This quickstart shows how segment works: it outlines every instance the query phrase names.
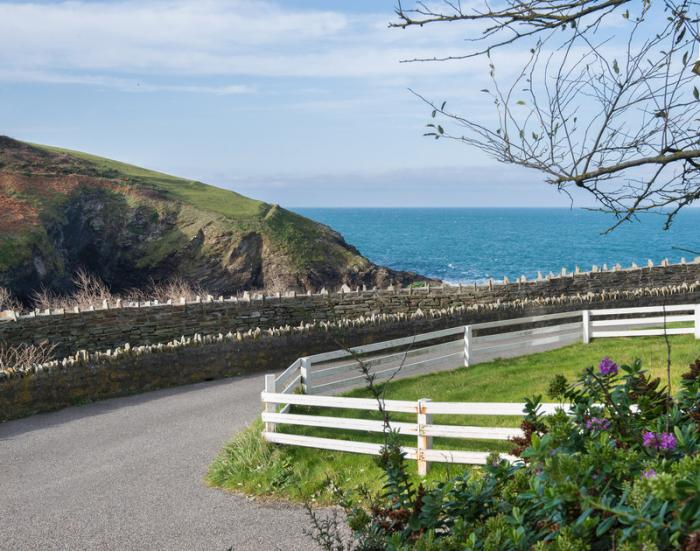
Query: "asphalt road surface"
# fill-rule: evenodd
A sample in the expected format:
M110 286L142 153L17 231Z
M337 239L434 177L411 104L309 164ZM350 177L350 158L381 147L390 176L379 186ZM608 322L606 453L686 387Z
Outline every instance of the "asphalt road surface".
M302 531L308 520L303 508L285 503L263 503L207 487L202 481L208 466L226 440L251 421L260 410L259 393L263 384L262 374L193 385L100 402L0 424L0 549L13 551L34 550L208 550L310 550L315 547Z

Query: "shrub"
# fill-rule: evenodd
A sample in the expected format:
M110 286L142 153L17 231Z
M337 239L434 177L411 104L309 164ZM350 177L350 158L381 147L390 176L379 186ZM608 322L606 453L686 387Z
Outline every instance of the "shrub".
M141 291L135 291L129 294L128 299L136 301L146 301L157 300L162 303L166 303L169 299L177 303L182 297L188 302L192 302L198 297L205 297L210 293L197 284L191 283L179 277L172 278L174 279L159 283L152 282L148 287Z
M33 292L31 298L33 308L41 310L49 310L97 307L101 307L105 300L112 304L118 299L137 302L156 300L164 304L169 300L178 303L183 296L187 302L193 302L198 297L205 297L211 293L197 285L177 277L168 281L157 283L153 281L146 287L142 289L133 289L122 295L113 294L107 284L97 276L83 270L77 270L72 279L74 290L71 295L61 295L43 287ZM8 291L4 294L4 289L0 287L0 310L3 310L3 300L10 300L11 296ZM21 310L21 305L14 300L15 309Z
M571 410L546 417L540 415L540 396L528 401L523 425L525 437L514 444L521 460L511 465L495 456L484 469L466 472L428 489L411 485L396 436L390 433L380 460L386 477L383 495L378 497L342 498L353 537L347 548L359 550L538 550L565 551L616 549L622 551L680 549L684 551L700 550L700 361L696 361L683 377L682 388L674 400L657 378L651 381L638 361L629 366L619 366L606 357L597 368L588 368L573 384L557 376L549 390L555 397L572 404Z
M19 302L8 289L4 287L0 287L0 311L9 310L14 310L18 311L21 310L21 306Z
M53 359L54 346L44 343L37 345L22 344L17 346L8 346L4 343L0 343L0 373L7 373L26 372L31 370L34 366L46 363Z
M87 308L93 306L101 305L104 300L113 301L117 298L113 296L108 287L100 278L82 269L76 272L73 277L73 283L75 287L74 293L70 296L61 296L42 287L40 290L35 291L32 295L32 301L33 307L40 310L55 309L67 309L77 306L83 308Z

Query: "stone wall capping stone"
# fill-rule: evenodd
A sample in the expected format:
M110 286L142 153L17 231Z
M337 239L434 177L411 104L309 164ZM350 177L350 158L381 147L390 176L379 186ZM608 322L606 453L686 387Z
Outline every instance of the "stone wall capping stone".
M155 300L144 302L115 302L108 308L74 307L68 310L35 311L27 313L15 312L14 320L10 315L0 316L0 340L8 343L37 342L42 338L59 344L61 354L74 353L77 346L91 350L114 349L125 340L141 343L156 342L173 338L187 328L207 332L238 327L248 329L253 321L263 329L288 323L295 326L305 319L329 320L337 316L350 317L382 312L393 313L411 311L420 306L423 311L460 304L480 302L509 301L520 298L534 299L535 295L545 297L557 297L565 294L586 296L586 292L604 293L640 287L655 289L650 296L664 296L671 287L683 288L700 278L699 256L690 263L667 264L668 258L658 267L645 267L627 278L636 264L630 270L613 268L615 275L597 271L597 267L565 279L551 275L546 280L528 281L522 277L510 284L495 283L492 278L480 284L403 287L397 292L389 289L369 290L364 285L362 292L323 293L292 296L284 300L251 303L251 292L245 291L240 298L209 300L204 304L197 300L187 301L181 296L178 304L159 303ZM260 311L258 317L251 318L251 309ZM56 323L52 316L62 315L61 323ZM279 294L270 292L265 296L277 298ZM575 276L585 274L585 278Z
M526 298L509 301L501 301L425 309L419 307L411 312L401 312L364 315L353 318L343 318L333 321L325 321L301 322L297 325L288 324L262 329L258 326L250 328L243 333L237 329L235 336L236 341L259 338L264 334L278 336L314 330L322 330L327 331L334 327L358 327L374 324L394 323L406 320L451 318L477 314L485 312L509 311L536 306L575 306L587 303L597 304L615 301L632 301L644 298L677 295L681 299L688 293L700 293L700 281L662 287L645 287L632 289L579 293L572 295L561 294L558 296ZM82 349L59 360L36 366L22 372L3 372L3 380L15 377L26 377L39 372L50 372L52 368L60 366L71 366L78 363L97 362L106 357L111 360L132 352L138 355L150 354L169 349L220 342L226 338L230 340L235 337L230 330L225 335L220 331L208 335L196 331L191 338L184 336L164 342L134 346L128 343L114 348L108 348L103 352L92 352Z
M17 321L18 317L17 313L13 310L2 310L4 311L0 311L0 321L4 320L7 321L7 320L12 321Z

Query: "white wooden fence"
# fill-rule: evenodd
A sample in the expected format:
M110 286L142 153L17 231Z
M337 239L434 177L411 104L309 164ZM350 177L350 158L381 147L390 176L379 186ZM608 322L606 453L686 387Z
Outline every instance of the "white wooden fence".
M660 306L613 309L603 309L586 311L582 312L584 322L587 326L587 331L584 335L583 342L589 342L589 338L651 336L664 335L664 323L676 325L682 323L683 327L668 327L665 332L671 335L694 334L696 339L700 339L700 305L670 305L665 307Z
M292 405L370 411L379 411L379 405L375 399L337 397L333 394L366 384L365 376L360 370L360 361L374 376L377 382L469 366L499 358L513 357L560 348L578 342L589 343L591 338L648 336L662 335L664 324L674 324L665 331L671 335L692 334L700 340L700 305L675 305L632 308L575 311L468 325L342 350L337 350L297 359L280 376L266 375L262 400L265 407L261 417L265 423L264 438L274 443L378 455L380 444L277 432L277 425L292 425L369 432L384 432L383 421L332 416L289 414ZM426 398L418 401L385 400L383 409L390 413L416 414L416 422L391 422L391 428L403 434L417 436L417 446L404 448L407 458L416 459L420 475L426 473L430 462L484 464L489 454L485 452L433 449L432 437L489 440L506 440L521 434L521 429L432 424L432 414L520 416L523 412L524 404L504 403L462 403L434 402ZM543 404L544 413L553 413L559 405Z

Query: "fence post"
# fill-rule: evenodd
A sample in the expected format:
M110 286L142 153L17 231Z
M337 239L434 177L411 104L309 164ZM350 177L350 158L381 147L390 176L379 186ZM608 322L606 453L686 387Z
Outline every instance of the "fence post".
M471 350L472 332L472 327L468 325L464 327L464 366L468 367L473 364L473 360L471 357Z
M424 451L432 448L432 437L425 434L425 426L432 423L432 415L426 412L427 404L432 401L426 397L418 401L417 406L417 467L419 476L426 476L429 469L429 463L425 458Z
M273 374L267 374L265 377L265 392L270 393L276 393L276 376ZM266 412L275 413L277 408L277 404L264 401L264 411ZM265 432L276 432L276 424L267 422L265 424Z
M698 305L695 305L694 316L695 317L694 322L694 331L695 339L700 339L700 304L696 304Z
M312 392L311 372L312 362L309 357L302 357L301 360L301 367L300 367L302 387L305 394L311 394Z
M590 310L582 310L582 322L583 340L582 338L584 344L590 344L590 331L591 327L590 322Z

